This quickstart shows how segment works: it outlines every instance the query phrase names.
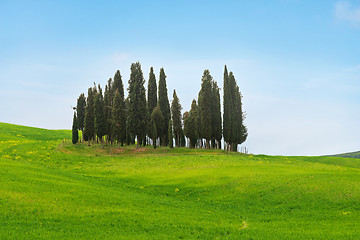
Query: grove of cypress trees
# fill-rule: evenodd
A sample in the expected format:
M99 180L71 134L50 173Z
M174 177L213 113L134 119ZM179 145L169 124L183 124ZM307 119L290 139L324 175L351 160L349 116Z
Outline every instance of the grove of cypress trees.
M77 122L78 130L82 131L82 137L84 141L84 133L83 135L84 125L85 117L86 99L84 93L82 93L77 100L77 105L76 109L77 115Z
M206 148L210 148L210 141L212 134L212 118L211 109L212 87L212 77L210 74L209 70L205 70L203 74L202 79L201 89L199 93L199 102L200 118L201 126L200 133L201 137L206 139Z
M168 98L168 94L166 80L166 76L163 68L161 68L160 71L159 80L158 101L160 108L161 111L164 118L164 126L161 127L163 131L159 137L162 136L162 138L160 138L160 142L161 142L163 146L166 146L168 142L168 123L170 119L170 106Z
M145 138L147 131L147 112L145 91L144 84L145 82L141 68L140 62L136 62L131 65L131 71L128 90L129 92L129 105L128 114L129 124L130 124L129 128L132 134L137 137L137 147L139 147L139 143Z
M99 84L98 89L98 91L95 96L94 103L95 123L95 132L101 143L103 144L103 137L106 133L106 121L104 109L104 101L102 93L102 90Z
M176 147L180 147L180 136L182 131L181 112L182 108L180 104L179 98L178 98L175 89L173 93L173 98L171 106L171 111L173 127L175 138L175 143Z
M85 109L84 131L84 139L85 141L89 141L89 145L91 140L94 140L95 129L94 128L94 117L95 119L94 112L94 94L95 96L94 88L89 88L88 90L88 94L87 101Z
M76 112L74 112L73 120L72 131L72 143L75 144L78 142L78 126L77 121Z

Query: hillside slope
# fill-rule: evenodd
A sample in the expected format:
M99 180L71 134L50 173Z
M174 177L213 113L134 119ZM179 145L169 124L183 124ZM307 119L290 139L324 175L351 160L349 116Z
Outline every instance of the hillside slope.
M332 155L334 157L338 157L351 158L355 158L360 159L360 151L355 151L357 152L344 153L340 154Z
M136 149L127 147L121 149L80 144L75 146L70 143L71 131L52 131L0 123L0 239L357 239L360 234L360 160L329 157L279 157L260 155L244 155L220 151L160 148L155 150L151 148Z

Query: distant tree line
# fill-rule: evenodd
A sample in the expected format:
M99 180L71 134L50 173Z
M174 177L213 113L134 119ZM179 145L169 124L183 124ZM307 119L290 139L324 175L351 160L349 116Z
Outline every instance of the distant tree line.
M247 137L247 129L244 123L244 114L242 110L242 96L232 72L228 73L226 65L224 70L223 109L223 120L221 114L220 90L216 82L210 74L209 70L204 71L201 81L201 88L198 95L198 102L194 99L191 105L191 109L182 115L182 107L175 90L173 92L173 98L170 105L168 94L165 71L162 67L160 70L158 86L152 66L150 70L146 97L145 82L140 63L136 62L131 65L130 79L128 81L128 94L125 99L123 80L119 70L115 73L114 77L109 79L103 93L101 86L96 84L88 89L87 98L83 92L77 100L76 111L73 118L72 141L75 145L79 140L78 129L83 133L81 141L90 143L113 144L118 144L119 146L135 144L139 147L151 144L155 147L164 146L174 147L174 140L176 147L205 148L222 148L221 141L223 136L225 144L224 149L228 151L237 151L238 144L243 143Z

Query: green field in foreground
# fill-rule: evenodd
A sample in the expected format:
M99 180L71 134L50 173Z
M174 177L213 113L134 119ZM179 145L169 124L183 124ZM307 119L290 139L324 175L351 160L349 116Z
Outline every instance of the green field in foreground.
M360 239L360 159L325 157L288 157L227 153L219 150L159 149L145 148L137 150L132 147L119 148L106 146L102 151L100 146L74 145L70 143L71 132L39 129L0 123L0 239Z

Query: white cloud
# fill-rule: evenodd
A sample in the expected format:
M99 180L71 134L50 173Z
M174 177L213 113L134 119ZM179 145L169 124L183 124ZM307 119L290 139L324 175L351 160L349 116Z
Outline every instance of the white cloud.
M360 26L360 7L356 7L351 5L348 1L340 1L335 4L335 17L339 20L349 22L351 25Z

